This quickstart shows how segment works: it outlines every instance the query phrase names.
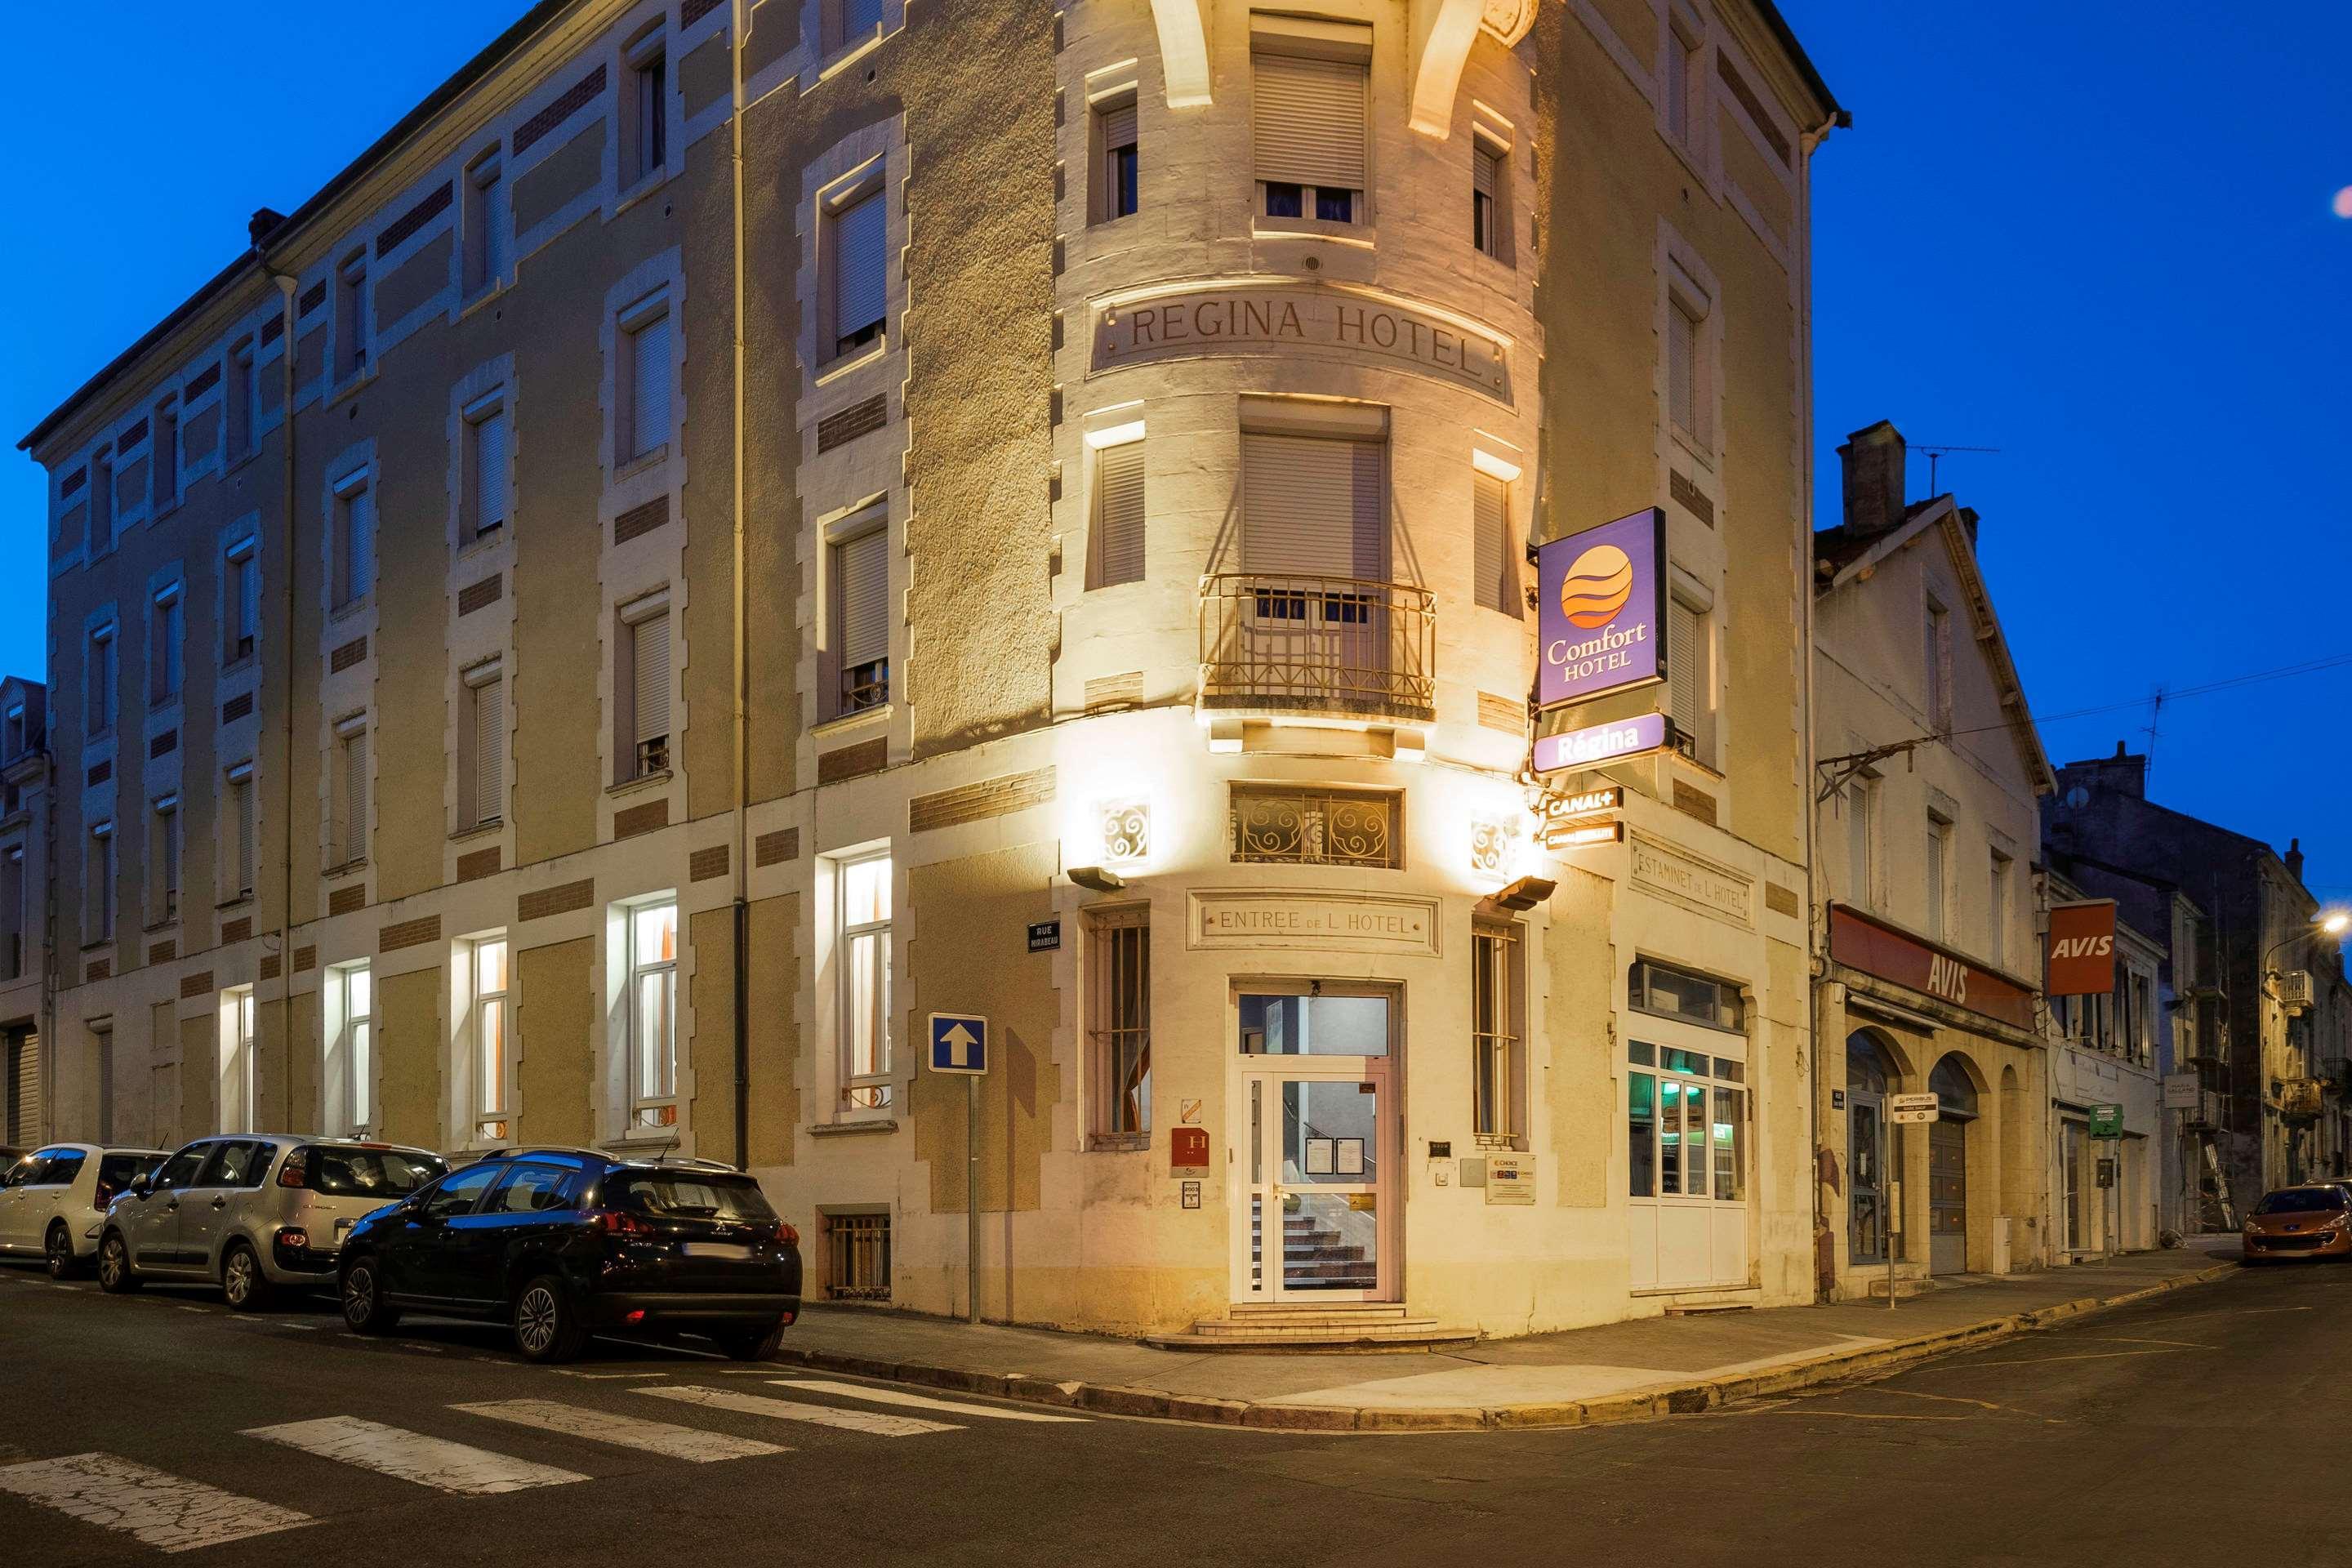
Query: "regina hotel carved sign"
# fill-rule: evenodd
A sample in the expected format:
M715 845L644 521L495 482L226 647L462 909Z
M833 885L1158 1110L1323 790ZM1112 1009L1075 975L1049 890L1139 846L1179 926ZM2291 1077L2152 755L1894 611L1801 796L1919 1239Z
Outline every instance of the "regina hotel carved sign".
M1370 294L1311 286L1211 286L1104 304L1097 308L1090 369L1095 374L1132 364L1183 357L1295 349L1325 356L1378 363L1466 387L1508 406L1513 403L1507 343L1489 331L1445 312Z

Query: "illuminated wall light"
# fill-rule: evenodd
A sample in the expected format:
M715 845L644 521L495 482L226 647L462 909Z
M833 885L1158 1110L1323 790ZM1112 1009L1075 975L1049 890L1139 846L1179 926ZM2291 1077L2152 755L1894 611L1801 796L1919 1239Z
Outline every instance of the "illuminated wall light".
M1508 876L1513 874L1518 863L1517 845L1520 836L1520 825L1515 818L1499 819L1474 819L1471 824L1470 862L1472 869L1482 876Z
M1129 798L1097 803L1097 813L1103 857L1107 863L1127 863L1147 859L1150 851L1150 808L1148 800Z

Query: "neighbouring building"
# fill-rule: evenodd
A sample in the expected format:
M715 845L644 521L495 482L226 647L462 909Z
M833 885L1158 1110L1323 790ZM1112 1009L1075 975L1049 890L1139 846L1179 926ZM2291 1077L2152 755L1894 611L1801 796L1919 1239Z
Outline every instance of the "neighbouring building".
M46 1141L52 1134L45 1116L44 1037L50 930L46 920L49 794L47 687L17 676L0 680L0 1144L23 1148Z
M2327 1067L2343 1049L2339 946L2319 926L2320 907L2302 881L2303 853L2293 845L2284 857L2260 841L2158 805L2146 795L2147 758L2118 744L2115 755L2066 763L2058 772L2058 791L2043 803L2043 839L2053 858L2063 856L2086 887L2099 888L2093 872L2101 868L2188 900L2211 918L2211 956L2198 955L2198 980L2188 991L2196 1017L2195 1072L2221 1103L2200 1110L2189 1131L2203 1159L2218 1162L2223 1190L2201 1205L2201 1228L2224 1227L2243 1216L2266 1188L2330 1173L2343 1147L2343 1079Z
M2049 1200L2045 1230L2054 1262L2153 1247L2159 1234L2166 1124L2159 1075L2171 1042L2161 983L2166 946L2134 925L2119 908L2113 943L2113 986L2108 993L2048 996L2045 1018L2050 1045ZM2044 878L2043 907L2085 901L2092 894L2056 868L2064 858L2053 856ZM2109 1133L2099 1122L2099 1107L2121 1108Z
M2042 1026L2035 876L2036 801L2053 780L1975 552L1978 516L1948 495L1906 502L1906 446L1894 425L1881 421L1843 445L1844 521L1814 537L1815 921L1826 959L1814 1024L1824 1065L1814 1089L1821 1135L1816 1197L1822 1294L1840 1298L1905 1289L1931 1275L2007 1271L2046 1262L2053 1247L2043 1222L2050 1072ZM1895 1123L1891 1100L1933 1093L1938 1116L1924 1126Z
M1350 1307L1382 1332L1522 1331L1657 1311L1676 1301L1811 1299L1803 657L1810 484L1809 158L1840 111L1769 0L1336 0L1254 7L1238 0L544 3L292 215L257 214L250 248L40 424L26 442L49 472L58 843L59 1132L99 1113L142 1138L293 1124L473 1152L551 1142L740 1161L809 1235L812 1295L1131 1332L1234 1331L1233 1312ZM1671 712L1677 750L1607 771L1626 791L1622 840L1546 854L1528 775L1536 640L1527 545L1655 505L1671 552L1673 679L1638 701ZM929 1066L986 1049L971 1146L965 1083Z

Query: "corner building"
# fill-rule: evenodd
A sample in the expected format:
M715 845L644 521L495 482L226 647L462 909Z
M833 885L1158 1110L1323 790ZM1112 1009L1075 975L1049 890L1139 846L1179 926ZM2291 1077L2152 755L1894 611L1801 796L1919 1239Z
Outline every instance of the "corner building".
M542 5L355 164L58 410L27 441L50 471L59 774L60 1092L155 1134L310 1124L470 1152L525 1141L662 1148L746 1163L810 1237L815 1291L922 1309L1183 1338L1295 1308L1360 1333L1518 1332L1656 1311L1676 1299L1809 1300L1803 636L1810 475L1806 163L1837 108L1769 5L1339 0L1277 11L1220 0L681 2ZM1527 763L1537 644L1527 545L1655 505L1667 512L1674 679L1546 724L1669 711L1679 747L1560 784L1623 786L1622 840L1547 853ZM929 1068L934 1012L988 1020L973 1148L964 1084ZM977 1184L978 1268L967 1270L967 1182Z

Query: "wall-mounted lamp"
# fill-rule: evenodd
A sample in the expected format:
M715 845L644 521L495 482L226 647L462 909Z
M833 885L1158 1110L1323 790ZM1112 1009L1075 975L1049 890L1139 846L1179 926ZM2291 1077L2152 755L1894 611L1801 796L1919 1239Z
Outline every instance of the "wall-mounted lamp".
M1098 892L1111 892L1123 889L1127 885L1124 879L1116 873L1100 867L1089 866L1070 868L1067 873L1069 879L1079 887Z
M1523 912L1533 909L1551 897L1556 886L1555 881L1533 876L1522 876L1490 896L1485 902L1496 910Z

